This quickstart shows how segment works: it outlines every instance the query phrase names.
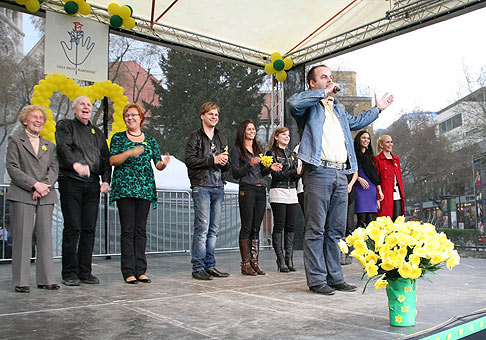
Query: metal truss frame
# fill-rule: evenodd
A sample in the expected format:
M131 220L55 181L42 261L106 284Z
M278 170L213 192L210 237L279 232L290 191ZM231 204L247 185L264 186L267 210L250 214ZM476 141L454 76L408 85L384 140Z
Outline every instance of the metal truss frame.
M390 0L390 10L386 12L384 17L380 19L349 31L290 53L295 65L314 63L332 57L423 27L486 6L486 0ZM270 58L268 53L247 48L231 43L187 31L156 23L150 28L150 21L139 17L134 17L137 26L132 30L109 28L113 32L143 40L152 41L164 46L181 49L215 58L234 62L252 67L263 68ZM92 11L87 18L109 25L109 16L106 9L92 5ZM65 13L62 0L45 0L41 6L41 12L47 10L60 13ZM16 4L13 0L0 0L8 6L25 11L24 7Z
M331 38L298 50L289 54L293 60L295 65L313 63L355 50L359 48L379 42L395 36L463 14L486 6L486 1L482 0L390 0L390 10L386 12L384 17L380 19Z

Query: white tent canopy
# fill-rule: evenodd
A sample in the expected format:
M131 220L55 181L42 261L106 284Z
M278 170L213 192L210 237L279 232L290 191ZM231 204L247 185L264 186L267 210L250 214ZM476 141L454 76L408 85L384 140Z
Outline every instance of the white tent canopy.
M158 171L152 162L152 165L154 172L156 184L157 189L164 190L168 190L187 191L191 190L190 187L190 181L188 177L187 167L184 163L173 156L171 156L171 159L166 168L162 171ZM238 192L238 184L227 182L225 186L225 192Z
M486 2L478 0L293 0L239 1L217 0L87 0L93 11L86 17L109 24L108 4L116 1L121 5L130 5L133 9L133 16L137 24L132 31L119 29L124 34L154 41L160 44L189 50L258 67L264 66L273 52L292 57L296 65L319 61L401 34L486 6ZM63 2L59 0L44 0L40 10L54 11L64 13ZM26 10L11 0L0 0L2 2Z

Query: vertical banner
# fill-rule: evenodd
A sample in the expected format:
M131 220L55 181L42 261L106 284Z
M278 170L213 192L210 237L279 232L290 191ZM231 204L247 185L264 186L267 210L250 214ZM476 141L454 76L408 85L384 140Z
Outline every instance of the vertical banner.
M107 80L108 66L108 26L91 20L50 12L46 12L45 66L44 71L47 74L59 73L63 74L70 78L96 82L101 82Z

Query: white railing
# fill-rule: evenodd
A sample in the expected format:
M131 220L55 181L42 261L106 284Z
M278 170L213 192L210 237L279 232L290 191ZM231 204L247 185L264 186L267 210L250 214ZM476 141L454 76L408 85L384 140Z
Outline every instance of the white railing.
M191 191L158 190L158 199L157 208L150 211L147 223L147 246L145 251L149 254L180 253L190 252L192 241L194 214L191 195ZM104 203L109 199L104 194L101 198L96 233L95 245L93 253L94 256L111 256L120 254L120 225L118 211L115 205L111 206ZM233 193L225 193L217 244L217 249L238 249L238 238L241 225L240 220L238 200L238 192ZM60 204L56 204L54 209L52 227L53 254L54 258L61 258L62 252L62 242L63 220ZM13 228L9 222L8 206L6 195L9 185L0 185L0 199L1 227ZM11 233L0 229L0 262L10 261L11 255ZM262 246L267 246L269 242L272 222L273 222L271 211L268 204L260 235ZM31 257L35 258L35 252Z

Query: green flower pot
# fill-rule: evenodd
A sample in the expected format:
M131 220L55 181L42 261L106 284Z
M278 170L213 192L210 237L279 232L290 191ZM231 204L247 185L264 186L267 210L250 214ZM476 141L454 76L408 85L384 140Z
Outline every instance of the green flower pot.
M391 326L395 326L402 327L415 325L416 309L416 280L400 278L393 280L388 280L388 286L386 289L388 298L388 302L390 323Z

